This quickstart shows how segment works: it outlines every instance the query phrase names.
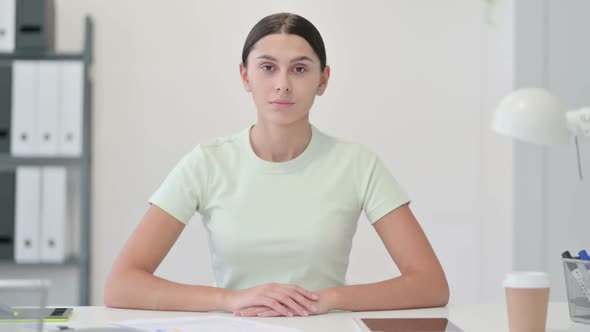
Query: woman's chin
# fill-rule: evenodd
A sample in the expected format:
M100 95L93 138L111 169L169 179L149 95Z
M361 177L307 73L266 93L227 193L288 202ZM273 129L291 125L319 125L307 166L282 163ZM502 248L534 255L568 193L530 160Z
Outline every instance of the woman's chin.
M272 111L258 118L258 120L270 125L283 126L288 126L297 124L303 122L307 123L309 122L307 114L299 114L289 113L283 110L284 111Z

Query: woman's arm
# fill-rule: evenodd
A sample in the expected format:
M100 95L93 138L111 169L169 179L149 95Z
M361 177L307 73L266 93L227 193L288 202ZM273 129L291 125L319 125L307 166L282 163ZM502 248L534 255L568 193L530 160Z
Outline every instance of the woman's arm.
M317 291L321 302L323 298L326 310L347 310L354 311L385 310L445 306L449 299L449 289L445 274L428 240L407 204L392 211L376 222L374 226L390 255L401 272L401 276L380 282L369 284L345 286Z
M237 291L214 287L181 284L160 278L153 274L180 235L185 225L157 206L151 205L146 214L125 245L115 262L105 285L104 300L107 306L112 307L159 310L206 311L224 310L237 313L241 309L254 306L263 306L268 307L285 316L297 314L302 315L315 309L313 305L317 297L310 292L295 285L269 284Z
M189 310L198 311L223 310L224 297L229 293L225 290L212 287L186 285L173 282L154 276L154 272L177 240L183 230L185 225L157 206L151 205L138 226L128 240L115 262L105 285L104 296L105 304L110 307L115 307L160 310Z

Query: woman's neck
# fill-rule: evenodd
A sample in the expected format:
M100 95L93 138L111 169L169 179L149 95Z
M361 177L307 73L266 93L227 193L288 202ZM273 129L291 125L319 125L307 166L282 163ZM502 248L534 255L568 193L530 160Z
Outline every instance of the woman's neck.
M250 142L253 149L257 156L264 160L272 162L283 162L291 160L303 153L311 141L312 133L309 121L306 119L287 126L280 126L269 124L260 121L250 130Z

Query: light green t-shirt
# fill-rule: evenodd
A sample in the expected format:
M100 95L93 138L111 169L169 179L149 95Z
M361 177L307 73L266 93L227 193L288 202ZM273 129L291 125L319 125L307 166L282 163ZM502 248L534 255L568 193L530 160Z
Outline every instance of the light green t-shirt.
M408 202L409 198L376 155L361 145L342 141L322 133L312 124L312 139L302 154L287 162L270 162L260 159L252 150L249 137L250 127L231 137L220 138L210 144L198 145L181 160L149 200L183 223L187 223L196 211L200 213L208 235L214 275L217 286L232 289L244 289L271 282L297 284L311 291L345 284L345 279L353 237L356 231L358 219L362 210L372 224L391 211Z

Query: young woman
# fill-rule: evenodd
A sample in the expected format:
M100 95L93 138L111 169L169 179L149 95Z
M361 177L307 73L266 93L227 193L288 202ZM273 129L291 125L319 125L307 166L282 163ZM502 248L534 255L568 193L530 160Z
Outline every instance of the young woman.
M424 233L410 210L408 197L375 154L357 144L345 142L325 134L309 123L309 114L315 98L325 92L330 75L323 40L315 27L303 17L288 13L280 13L263 18L251 30L244 44L240 74L245 90L252 94L257 110L257 122L237 135L218 139L214 143L198 145L181 160L150 199L150 207L115 262L105 287L106 306L163 310L207 311L222 310L241 316L306 316L336 310L360 311L443 306L448 303L449 292L445 274ZM208 232L216 287L180 284L154 276L154 272L180 235L185 225L197 210L202 216L203 223ZM344 285L353 236L356 230L358 217L363 210L382 240L402 276L375 283L359 285Z

